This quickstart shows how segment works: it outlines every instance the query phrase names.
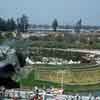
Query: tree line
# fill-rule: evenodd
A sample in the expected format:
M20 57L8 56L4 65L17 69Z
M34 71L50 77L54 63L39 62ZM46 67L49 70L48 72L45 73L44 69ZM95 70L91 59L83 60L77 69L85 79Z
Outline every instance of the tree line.
M19 19L18 17L17 20L14 20L14 18L11 18L5 19L1 17L0 18L0 31L12 31L25 32L27 31L29 23L28 25L28 17L26 15L22 15Z
M0 31L13 31L17 30L17 32L27 32L27 30L30 25L29 26L28 15L27 17L24 13L23 15L15 20L14 18L9 18L5 20L4 18L0 17ZM71 28L75 30L76 33L80 33L80 29L83 29L81 28L86 29L92 29L90 28L94 29L98 29L100 27L98 26L99 27L95 26L82 25L82 19L79 19L76 23L75 25L64 25L66 26L62 25L59 25L59 23L57 19L55 18L52 22L50 26L50 27L52 27L53 31L57 31L57 28L70 29L68 28L72 29ZM47 25L48 26L43 25L43 26L48 28L49 26ZM34 26L36 26L35 23ZM38 26L39 28L39 25Z
M13 18L11 18L6 20L0 17L0 31L14 31L16 28L16 24Z

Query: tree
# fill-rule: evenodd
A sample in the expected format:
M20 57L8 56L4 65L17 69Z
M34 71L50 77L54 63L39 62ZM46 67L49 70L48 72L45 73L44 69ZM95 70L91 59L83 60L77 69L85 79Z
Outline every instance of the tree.
M21 32L20 23L20 18L17 18L17 31L18 33Z
M16 28L16 23L12 17L10 20L11 29L13 32Z
M16 28L16 24L13 18L6 20L2 18L0 18L0 31L14 31Z
M81 19L76 23L75 30L76 33L80 33L80 30L82 26L82 20Z
M54 19L53 24L52 22L52 27L54 31L56 31L58 26L58 22L57 19Z
M17 19L17 31L20 32L27 32L28 26L29 26L28 21L28 17L27 16L23 14L22 17Z
M18 59L20 66L20 67L24 67L25 63L26 63L25 60L26 56L25 55L21 50L17 49L16 50L16 55Z
M28 17L26 15L22 15L21 20L20 18L20 23L22 30L22 32L26 32L28 28Z
M0 17L0 31L6 31L7 29L6 21L4 19Z
M7 30L10 31L14 31L16 28L16 24L13 18L9 19L8 19L6 23L7 24L6 27L7 25Z

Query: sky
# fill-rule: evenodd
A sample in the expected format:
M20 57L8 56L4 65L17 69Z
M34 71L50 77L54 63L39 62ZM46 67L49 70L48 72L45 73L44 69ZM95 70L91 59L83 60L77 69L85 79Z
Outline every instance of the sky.
M81 18L83 22L83 24L94 25L100 25L100 0L0 0L0 16L6 18L14 17L15 18L19 17L23 14L26 14L29 18L30 22L34 24L51 24L54 19L56 18L58 20L59 24L65 25L68 24L74 24Z

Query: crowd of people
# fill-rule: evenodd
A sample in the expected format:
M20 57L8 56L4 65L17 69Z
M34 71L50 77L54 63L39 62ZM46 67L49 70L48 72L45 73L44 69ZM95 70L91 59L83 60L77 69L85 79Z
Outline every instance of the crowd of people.
M6 90L5 88L1 88L0 91L0 100L43 100L43 94L39 94L38 90L34 91L28 90L23 90L17 89L19 90L15 89L17 90L12 89Z
M0 90L0 100L100 100L100 97L98 96L91 96L93 95L85 96L80 96L79 94L73 95L55 94L51 93L51 94L46 93L46 91L43 92L42 90L41 93L38 89L36 90L18 90L10 89L12 90L7 90L3 88L1 89Z

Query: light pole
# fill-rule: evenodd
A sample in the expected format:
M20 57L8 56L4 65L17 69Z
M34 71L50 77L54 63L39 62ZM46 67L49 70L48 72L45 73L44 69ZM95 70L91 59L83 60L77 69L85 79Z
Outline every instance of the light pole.
M61 76L61 87L63 90L64 79L64 77L63 79L65 72L66 74L65 70L60 70L62 71L57 72L57 78L58 80L58 75L60 72Z
M63 78L64 74L63 76L64 72L64 69L62 72L61 70L62 76L61 83L61 87L63 90L63 85L64 81Z

